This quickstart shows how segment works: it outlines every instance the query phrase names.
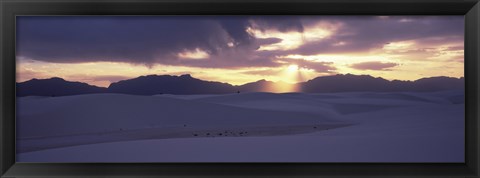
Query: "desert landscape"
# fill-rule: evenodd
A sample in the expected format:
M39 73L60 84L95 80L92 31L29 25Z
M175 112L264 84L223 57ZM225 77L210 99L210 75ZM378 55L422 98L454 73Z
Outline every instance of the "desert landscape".
M160 16L16 16L16 162L82 163L159 162L242 162L403 163L463 163L465 159L465 73L464 69L465 19L464 15L421 16L275 15L252 15Z
M283 93L249 92L245 93L185 95L161 94L148 96L108 93L53 97L49 96L27 96L18 98L18 161L25 162L177 162L351 162L462 162L464 158L464 94L462 90L450 90L433 92L353 92L331 93Z

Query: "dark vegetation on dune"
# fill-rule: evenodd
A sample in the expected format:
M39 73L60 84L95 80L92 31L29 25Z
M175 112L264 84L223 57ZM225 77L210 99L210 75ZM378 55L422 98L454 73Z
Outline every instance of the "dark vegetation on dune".
M161 75L154 75L144 76L112 83L108 88L95 86L79 82L71 82L60 78L40 79L33 79L25 82L17 83L17 96L61 96L85 94L100 93L117 93L139 95L174 94L223 94L245 92L271 92L267 89L273 87L278 83L264 80L261 80L237 86L231 84L197 79L187 74L179 76ZM297 85L299 92L314 93L337 92L354 92L358 91L369 92L395 92L402 91L425 92L460 89L464 89L464 78L438 77L424 78L413 81L405 81L395 80L391 81L381 78L377 78L367 75L354 75L350 74L342 75L337 75L318 77L308 81L294 84L288 84L284 83L281 85Z

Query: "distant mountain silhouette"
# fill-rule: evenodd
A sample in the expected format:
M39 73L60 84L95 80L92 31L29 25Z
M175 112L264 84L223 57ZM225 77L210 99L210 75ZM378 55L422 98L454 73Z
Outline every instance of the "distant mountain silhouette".
M98 93L118 93L138 95L173 94L224 94L240 92L279 92L279 86L286 88L298 87L299 92L313 93L336 92L353 92L357 91L380 92L411 91L422 92L460 89L464 89L464 78L438 77L423 78L415 81L405 81L395 80L391 81L381 78L377 78L367 75L361 75L343 74L328 76L321 76L308 81L295 84L262 80L245 84L244 85L234 86L227 83L208 81L197 79L187 74L179 76L161 75L155 75L143 76L113 83L107 88L98 87L78 82L72 82L66 81L60 78L42 79L34 79L21 83L17 83L17 96L27 96L31 95L46 96L59 96Z
M32 95L41 96L59 96L76 95L83 94L100 93L104 93L108 90L105 88L94 86L85 83L77 82L73 82L65 81L64 79L55 77L56 78L44 79L33 79L25 82L17 83L16 94L18 96L28 96Z
M432 77L430 78L424 78L414 81L414 86L413 91L438 91L443 90L460 89L464 89L464 86L465 82L463 77L459 78L460 79L448 77Z
M303 83L301 83L301 91L306 92L312 93L319 92L338 92L361 91L384 91L387 86L388 88L389 81L382 78L375 78L371 76L365 75L354 75L349 74L345 75L338 75L318 77Z
M382 92L409 91L425 92L430 91L436 91L456 89L464 89L464 78L438 77L424 78L413 81L405 81L395 80L391 81L378 77L377 78L367 75L356 75L348 74L344 75L340 74L338 75L318 77L303 83L299 83L301 87L301 91L309 93L326 92L350 92L359 91Z
M177 76L163 75L160 76L156 75L142 76L137 78L126 80L121 81L113 83L108 88L109 92L116 93L121 93L130 94L141 95L170 94L220 94L233 93L237 91L234 86L226 83L215 82L205 81L194 78L188 74L186 75Z

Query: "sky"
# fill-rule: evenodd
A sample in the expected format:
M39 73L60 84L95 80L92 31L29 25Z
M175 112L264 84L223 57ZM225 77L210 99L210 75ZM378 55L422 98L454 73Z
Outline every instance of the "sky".
M16 42L17 82L23 82L34 78L41 79L55 77L60 77L70 81L79 81L106 88L110 83L145 75L175 75L190 74L194 77L204 80L225 82L235 85L239 85L264 79L292 83L307 81L316 77L340 74L370 75L391 80L415 80L420 78L437 76L464 77L464 16L459 16L19 16L16 21L17 27Z

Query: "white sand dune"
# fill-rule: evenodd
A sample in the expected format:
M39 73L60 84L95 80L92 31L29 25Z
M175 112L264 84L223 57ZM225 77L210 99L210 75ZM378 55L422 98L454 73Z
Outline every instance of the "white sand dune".
M58 97L23 97L18 100L18 154L17 161L24 162L274 162L464 162L464 116L463 91L446 91L444 92L420 93L395 92L391 93L370 93L364 92L308 94L300 93L275 94L269 93L247 93L220 95L172 95L138 96L114 94L100 94Z
M61 97L56 97L40 99L19 99L18 104L19 138L24 138L65 135L76 134L88 132L110 132L108 131L163 127L184 127L184 126L200 128L216 128L220 126L230 127L245 126L279 126L279 125L290 126L293 122L295 125L314 124L323 123L330 120L335 120L334 116L326 115L322 116L302 113L279 111L275 113L258 109L250 109L192 101L186 101L178 99L158 97L140 96L113 94L96 94L94 95L88 95Z
M63 97L35 98L30 97L18 99L18 139L19 147L17 151L24 152L75 145L118 141L159 138L175 138L211 136L233 136L290 134L312 132L322 129L341 127L351 125L350 123L338 122L334 115L318 114L314 115L307 113L280 111L273 112L259 109L244 108L164 97L157 97L111 94L95 94Z

